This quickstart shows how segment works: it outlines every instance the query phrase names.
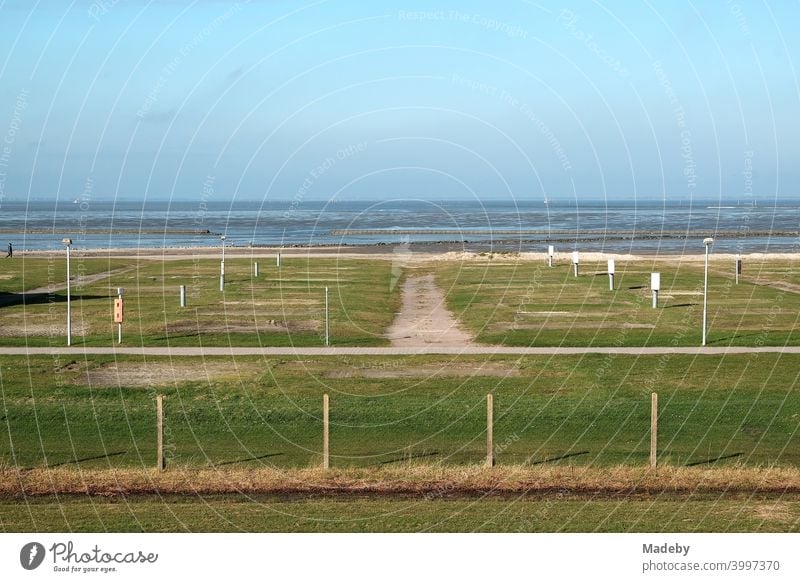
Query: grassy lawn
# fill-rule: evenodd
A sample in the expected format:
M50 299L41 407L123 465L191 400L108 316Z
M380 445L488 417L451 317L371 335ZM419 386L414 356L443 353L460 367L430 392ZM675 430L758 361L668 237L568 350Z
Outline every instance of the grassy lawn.
M479 464L485 456L485 397L490 390L495 396L495 444L498 464L646 465L649 451L650 391L660 393L660 462L669 465L737 465L800 465L800 393L797 382L800 356L765 354L730 356L617 356L523 357L440 357L196 358L119 358L96 356L72 361L61 357L1 358L0 462L7 467L31 468L69 465L87 468L153 466L155 462L155 393L165 394L166 443L169 466L310 467L321 463L321 394L331 394L331 464L340 467L380 467L403 463Z
M223 345L259 346L324 345L324 287L329 287L330 332L332 344L341 346L384 345L388 342L381 335L391 322L399 302L399 287L390 288L392 266L386 261L309 260L285 257L279 270L272 259L260 259L260 276L255 279L250 258L226 258L226 285L224 294L219 291L219 261L214 259L172 261L132 260L106 279L86 284L74 283L72 316L74 345L110 345L116 341L116 326L112 320L113 301L118 287L125 288L126 319L123 332L125 345L172 346ZM63 345L65 313L65 292L59 292L52 304L45 298L38 302L7 306L0 309L0 341L4 345ZM62 270L47 274L47 259L27 259L9 263L7 288L16 292L46 283L48 278L64 282L63 261L54 262ZM95 259L86 261L86 273L109 270L109 262ZM187 286L187 308L179 307L179 285ZM25 272L36 270L35 283Z
M720 532L800 532L800 501L791 495L780 499L738 498L732 496L692 499L635 499L605 500L573 498L532 500L522 497L511 499L422 500L328 499L290 500L271 497L230 496L186 497L129 497L122 500L61 496L57 498L37 498L19 502L0 500L0 531L11 532L303 532Z
M59 257L41 258L21 257L0 262L0 297L4 294L16 294L51 285L65 285L66 277L66 260L64 255ZM128 268L131 264L118 259L112 259L86 258L73 256L71 260L71 272L75 280L100 273ZM58 294L66 293L58 290Z
M606 262L581 261L579 278L574 278L571 264L563 261L549 269L544 263L519 262L499 257L470 261L440 263L434 268L439 285L444 289L448 306L481 343L517 346L659 346L701 345L703 262L659 261L616 262L615 291L609 290ZM748 259L739 285L735 285L732 260L711 258L709 282L708 344L714 346L735 345L739 346L800 344L800 270L796 261ZM661 290L658 310L651 307L650 272L661 272Z

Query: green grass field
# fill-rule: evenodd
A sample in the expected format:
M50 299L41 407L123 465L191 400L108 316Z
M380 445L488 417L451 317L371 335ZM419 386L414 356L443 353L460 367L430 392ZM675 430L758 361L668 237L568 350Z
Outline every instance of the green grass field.
M284 257L281 268L275 268L274 259L260 259L260 275L255 279L250 258L226 258L226 284L224 294L219 291L219 261L214 259L164 261L140 260L107 262L97 259L75 259L73 274L112 271L111 276L92 283L80 284L80 279L74 279L72 314L74 345L110 345L116 341L116 326L112 321L113 303L118 287L124 287L126 316L123 332L125 345L217 346L228 345L257 346L324 345L324 287L329 287L330 335L335 346L384 345L388 342L381 336L393 319L399 300L399 287L392 287L391 265L385 261L308 260ZM65 291L58 291L51 302L46 296L26 305L20 302L0 309L0 345L63 345L66 314ZM17 293L48 284L48 280L65 283L64 260L26 258L2 264L7 281L1 281L0 292ZM187 307L181 309L179 302L179 285L186 285Z
M164 394L168 461L171 465L311 467L320 464L322 393L330 393L332 463L336 466L378 467L399 462L479 464L485 456L485 395L492 391L495 401L495 441L498 463L606 465L646 465L649 452L650 391L660 393L660 462L677 466L695 464L800 465L800 391L797 383L799 355L762 354L731 356L686 356L638 357L597 355L562 357L427 357L209 358L117 358L101 356L77 360L48 357L0 358L2 393L0 460L6 467L32 468L70 464L88 468L152 466L155 462L155 393Z
M267 468L294 470L321 465L323 393L331 398L331 464L336 468L379 472L389 468L474 467L485 461L486 393L494 394L494 443L498 467L583 468L646 467L649 454L650 392L659 393L659 463L663 466L744 470L800 466L800 355L526 356L122 357L71 355L0 357L0 476L45 469L83 471L155 467L155 395L164 395L167 472ZM764 498L743 493L626 499L567 496L428 499L394 497L337 499L223 495L134 495L112 500L80 496L0 497L0 530L11 531L797 531L800 501L793 492ZM73 322L78 346L109 346L116 340L111 312L116 286L126 287L126 346L240 345L321 345L323 287L330 287L333 346L387 345L384 334L401 302L397 274L388 260L285 260L279 271L270 260L261 260L261 278L251 277L251 260L231 257L226 263L228 283L223 296L218 289L217 260L133 261L125 264L86 259L85 274L114 270L110 277L74 287ZM603 264L582 264L582 277L574 279L567 264L555 268L497 258L407 267L405 276L433 270L452 310L480 342L513 345L698 345L702 264L618 264L617 291L609 293ZM770 345L796 342L795 325L800 308L792 262L752 265L739 287L712 262L709 345ZM44 301L22 304L14 300L0 308L0 344L63 346L64 303ZM5 263L1 288L6 297L59 280L47 259L25 260ZM647 286L652 269L662 272L662 309L652 310ZM187 285L189 307L178 307L179 284Z
M489 498L460 500L378 499L312 499L290 500L272 497L241 496L171 497L140 496L121 500L65 496L28 499L23 503L0 499L0 531L15 532L303 532L793 532L800 531L800 501L794 495L776 499L753 497L720 496L711 498L670 498L602 500L565 497L559 500L518 498L510 499Z
M579 278L574 278L571 264L563 261L552 268L543 263L510 260L500 256L461 262L443 262L434 268L439 285L445 290L448 307L476 337L479 342L515 346L695 346L701 343L703 264L698 261L616 261L615 291L609 290L606 262L581 261ZM755 259L748 259L739 285L735 284L732 260L715 258L711 260L709 281L708 346L797 345L800 341L798 322L800 315L800 273L796 262ZM650 272L661 272L661 290L658 310L651 307Z

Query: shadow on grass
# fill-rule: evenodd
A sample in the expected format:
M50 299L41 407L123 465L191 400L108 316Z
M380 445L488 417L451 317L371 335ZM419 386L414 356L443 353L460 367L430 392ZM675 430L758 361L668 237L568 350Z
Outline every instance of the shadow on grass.
M102 459L106 459L127 454L127 451L119 451L110 453L66 461L45 465L45 468L49 469L67 465L76 464L89 461ZM29 467L20 469L24 472L34 470L38 467Z
M663 307L664 309L673 308L690 307L700 305L697 303L681 303L679 304L674 304L666 305Z
M33 305L55 303L65 303L67 299L65 294L37 293L12 293L0 292L0 308L21 305ZM113 297L108 295L71 295L71 302L86 300L107 299Z
M745 453L739 452L734 454L725 455L714 458L688 463L684 466L689 467L715 463L718 461L725 460L738 457L743 455Z
M582 452L569 453L561 455L556 457L552 457L537 461L530 462L531 465L537 465L555 462L569 458L579 456L590 454L590 451L580 451Z
M432 452L419 453L411 455L387 460L375 464L378 465L382 465L389 464L421 458L429 457L438 455L439 453L437 450Z
M750 337L759 336L763 336L765 335L764 331L745 334L738 334L716 339L710 340L712 339L707 340L708 344L722 343L726 343L733 340Z
M262 455L258 456L254 456L242 459L221 462L212 465L215 467L223 466L243 463L282 455L285 453L269 453Z

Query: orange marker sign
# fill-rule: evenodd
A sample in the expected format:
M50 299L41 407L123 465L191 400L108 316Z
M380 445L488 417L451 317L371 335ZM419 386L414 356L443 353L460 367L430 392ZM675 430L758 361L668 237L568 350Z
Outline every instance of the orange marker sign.
M123 323L124 319L124 300L121 298L116 298L114 302L114 323Z

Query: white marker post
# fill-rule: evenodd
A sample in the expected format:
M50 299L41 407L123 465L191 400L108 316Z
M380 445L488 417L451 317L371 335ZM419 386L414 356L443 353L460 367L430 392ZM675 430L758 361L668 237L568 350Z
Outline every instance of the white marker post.
M124 288L117 288L117 298L114 304L114 320L118 325L118 343L122 344L122 324L124 320L124 301L123 297L124 293Z
M735 281L738 286L739 283L739 279L742 272L742 262L741 255L737 253L736 257L735 274Z
M615 264L615 260L609 258L608 263L609 288L612 292L614 290L614 286Z
M185 285L180 285L179 289L180 301L180 307L186 307L186 289Z
M710 247L713 245L714 241L713 237L706 237L703 241L705 248L704 284L703 299L702 337L702 346L705 346L707 342L707 305L708 283L708 271Z
M551 267L553 266L554 250L554 246L549 244L548 249L548 266Z
M654 271L651 275L652 304L652 308L656 309L658 305L658 294L660 290L660 273Z
M68 238L63 238L62 242L66 247L66 281L67 303L67 346L71 346L72 344L71 310L71 300L70 277L70 255L72 240Z
M574 268L574 275L577 279L578 276L579 266L579 252L577 251L573 251L572 256L572 260Z
M281 253L279 250L276 256L276 267L280 268L281 266Z
M253 272L254 278L258 278L259 274L259 265L257 261L255 261L253 267Z
M329 346L329 310L328 291L328 287L325 287L325 347Z

